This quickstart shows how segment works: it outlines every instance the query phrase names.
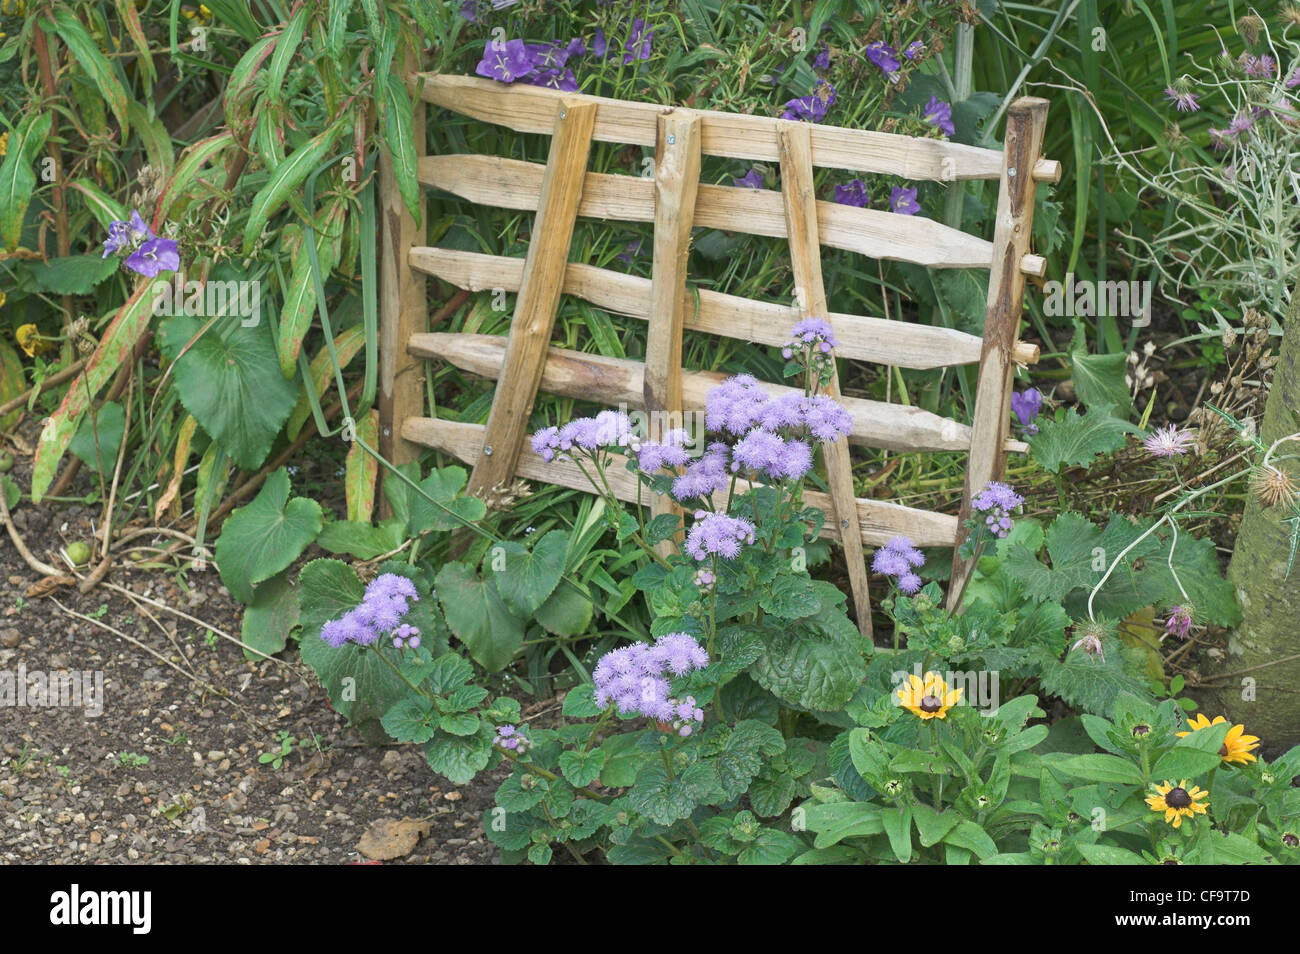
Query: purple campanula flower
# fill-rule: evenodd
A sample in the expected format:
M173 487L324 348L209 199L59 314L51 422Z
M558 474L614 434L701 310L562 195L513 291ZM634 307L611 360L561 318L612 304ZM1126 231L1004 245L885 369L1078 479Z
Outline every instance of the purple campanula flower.
M634 258L641 255L643 243L642 239L637 239L628 242L625 246L623 252L616 256L616 259L630 265Z
M645 22L641 17L633 20L629 37L624 46L625 52L623 59L623 64L628 65L637 60L644 61L650 59L653 30L645 30Z
M919 39L909 44L904 50L903 55L907 60L915 60L917 56L924 52L926 46Z
M894 49L882 41L877 41L866 46L865 56L888 76L899 71L901 64Z
M1026 434L1035 434L1038 430L1035 420L1040 412L1042 404L1042 393L1036 388L1030 388L1020 392L1013 392L1011 399L1011 407L1013 412L1018 419Z
M830 107L835 103L836 91L832 85L821 79L811 95L787 101L784 105L782 119L818 122L824 120Z
M891 189L890 202L890 210L895 213L907 215L913 215L920 211L920 207L916 200L918 189L895 186Z
M567 45L565 50L567 58L574 58L584 56L587 52L587 48L581 37L574 37Z
M178 244L175 240L164 238L153 238L141 245L124 263L126 267L149 278L153 278L163 271L176 271L180 264Z
M826 70L830 68L830 51L828 46L824 41L819 42L819 51L813 61L813 67L817 70Z
M764 179L760 171L756 168L751 168L743 177L733 178L733 186L741 188L761 189L764 185Z
M937 128L947 136L955 135L955 129L952 119L952 108L950 104L931 96L925 107L923 118L925 122Z
M575 75L571 69L557 67L537 72L528 78L528 82L532 85L545 87L566 92L576 92L578 88L578 83Z
M508 41L498 50L496 41L491 41L487 44L482 58L475 68L475 74L508 84L512 83L532 73L536 67L527 45L521 38Z
M835 203L861 208L867 208L869 201L867 186L859 179L854 179L844 184L835 186L834 199Z
M603 29L598 27L595 32L590 48L592 54L598 59L604 59L607 53L608 45L605 33Z

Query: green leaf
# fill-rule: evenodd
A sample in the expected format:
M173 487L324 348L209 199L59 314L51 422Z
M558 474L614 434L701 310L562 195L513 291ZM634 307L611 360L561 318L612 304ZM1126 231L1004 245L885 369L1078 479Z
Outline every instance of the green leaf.
M497 590L506 606L513 614L522 618L528 618L541 606L555 589L564 572L569 539L567 531L552 530L536 541L531 550L514 541L506 541L492 546L485 557L485 564L490 567Z
M222 580L236 599L246 604L252 601L253 585L268 579L290 565L316 537L324 525L320 504L305 498L289 499L289 478L286 468L281 468L269 476L255 499L247 506L235 509L223 524L215 553Z
M125 415L123 407L115 402L107 402L93 412L83 416L77 431L68 446L68 450L83 461L87 466L104 475L111 475L114 469L125 427Z
M598 778L605 764L606 754L602 749L597 748L586 752L570 750L561 753L558 762L560 769L566 780L576 787L586 787Z
M670 776L665 766L656 759L647 762L637 775L635 783L626 796L630 807L656 824L669 825L690 815L697 805L715 794L716 776L711 765L696 762L674 776Z
M99 284L113 275L121 265L120 259L111 256L107 258L94 254L88 254L53 258L44 263L32 263L27 266L28 273L36 289L58 295L87 295Z
M285 648L290 633L299 622L300 608L297 592L290 581L287 572L282 572L256 586L252 602L245 608L240 638L246 644L243 651L246 659L256 661L280 652Z
M254 470L262 465L275 438L297 401L297 387L282 375L268 323L245 328L240 321L222 319L206 331L182 356L178 352L204 326L206 319L178 316L162 322L161 330L164 352L175 362L174 371L181 402L199 424L243 470Z
M573 586L562 582L532 616L552 635L561 636L578 636L585 632L590 624L593 613L593 604Z
M796 619L816 614L821 608L821 602L809 578L801 574L786 573L777 577L770 586L762 588L759 593L759 605L768 613L784 619Z
M128 140L130 127L129 110L130 98L120 78L120 74L100 49L98 44L69 7L58 6L53 9L54 27L60 39L66 44L78 67L87 74L97 89L99 95L112 111L121 128L121 139L124 144Z
M1142 774L1139 768L1127 759L1107 754L1090 754L1077 756L1063 760L1056 765L1059 769L1073 776L1094 781L1142 785Z
M954 827L943 839L945 844L973 852L981 859L989 858L997 854L997 846L981 826L972 821L963 820Z
M881 819L892 850L900 863L906 864L911 860L912 847L910 835L911 823L911 815L910 806L905 805L886 807L881 814Z
M447 653L438 657L431 666L425 680L434 694L444 696L466 685L473 677L474 671L472 665L462 657L454 653Z
M277 166L264 186L254 197L243 235L243 251L246 255L251 253L271 215L293 194L299 190L308 175L324 161L329 151L345 129L350 127L350 119L345 113L341 117L301 147Z
M565 695L562 706L562 713L565 717L574 718L587 718L599 716L603 710L594 701L594 686L588 682L568 690Z
M912 808L912 820L916 827L921 845L925 847L930 847L942 841L955 825L962 819L955 809L937 813L929 804L917 803Z
M1077 398L1089 409L1106 405L1121 410L1125 415L1131 411L1132 403L1128 384L1125 379L1127 354L1123 351L1103 355L1088 353L1084 331L1081 323L1076 323L1076 331L1070 347L1070 361Z
M1147 865L1146 860L1136 853L1112 845L1079 843L1077 847L1087 862L1092 865Z
M434 470L419 483L420 488L437 503L432 503L421 494L409 490L411 533L418 534L430 530L449 531L481 520L486 512L486 505L479 497L457 497L467 482L467 472L457 465Z
M475 734L483 722L477 714L466 712L457 712L443 714L439 721L439 729L452 735L467 736ZM486 690L478 690L486 696Z
M315 543L323 549L334 554L348 554L362 560L370 560L396 549L402 544L404 537L404 521L394 518L382 522L377 526L365 522L345 520L326 523Z
M410 695L400 701L386 712L381 720L384 729L396 741L406 743L425 743L432 738L437 727L438 717L430 701L426 697Z
M456 785L464 785L471 781L478 772L487 767L493 755L491 740L482 733L472 736L455 736L439 732L425 744L425 756L430 767Z
M816 833L814 845L817 849L830 847L847 838L870 836L883 833L884 827L881 807L861 802L834 802L825 804L806 804L797 809L803 813L805 828Z
M1140 428L1112 414L1113 405L1106 404L1089 407L1083 416L1071 409L1060 409L1054 419L1041 416L1038 423L1039 431L1027 439L1031 455L1038 464L1050 473L1058 473L1064 468L1074 466L1089 466L1099 455L1113 452L1125 445L1127 434L1141 434Z
M392 70L376 80L382 109L380 124L387 148L387 157L391 162L399 191L418 228L422 218L421 190L416 178L417 146L414 140L414 108L410 94L399 70ZM426 108L423 102L418 108Z
M767 645L766 651L751 667L750 674L759 684L786 701L805 708L832 711L842 708L862 683L866 669L860 650L847 641L821 639L804 634L767 628L764 634Z
M6 248L14 249L20 244L23 222L36 182L33 166L48 137L54 113L50 110L33 110L22 117L17 126L10 134L6 155L0 165L0 239Z
M741 850L737 856L737 862L741 865L783 865L794 855L806 846L793 834L772 828L763 828L759 832L753 842Z
M509 663L524 639L524 621L510 612L499 595L493 582L480 579L472 567L461 563L447 563L437 574L435 586L449 626L466 646L474 660L491 672L499 671Z

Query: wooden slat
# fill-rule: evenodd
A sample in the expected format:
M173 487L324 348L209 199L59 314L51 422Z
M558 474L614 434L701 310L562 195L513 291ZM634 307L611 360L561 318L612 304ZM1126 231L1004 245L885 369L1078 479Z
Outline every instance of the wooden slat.
M916 369L925 369L976 363L981 356L982 338L955 330L880 318L831 313L828 317L836 329L840 357ZM798 319L797 311L788 305L753 300L699 288L699 311L687 316L686 329L777 347L786 340L790 326ZM416 247L409 254L411 267L472 291L503 289L508 292L519 290L524 259L429 247ZM581 263L570 263L566 270L563 291L613 313L643 320L650 316L651 280ZM1017 341L1012 357L1019 364L1035 364L1039 358L1038 346Z
M910 262L936 268L991 267L992 243L922 216L906 216L881 210L863 209L822 200L816 203L820 244L877 259ZM492 156L455 154L425 157L417 166L420 182L479 204L526 211L535 210L545 167L540 164ZM789 238L781 193L772 190L701 184L693 225L768 237ZM654 179L588 172L578 213L582 217L649 223L654 217Z
M423 234L402 199L388 150L381 147L379 162L379 188L377 212L380 237L379 359L378 396L380 417L379 454L397 466L413 460L420 449L400 439L399 431L401 420L424 413L424 366L409 355L404 345L412 334L427 328L426 282L424 275L407 267L407 250L423 239ZM413 120L413 139L418 155L424 153L426 110L416 108ZM381 517L391 516L387 495L378 493ZM418 69L418 59L409 56L403 63L410 73Z
M948 181L997 178L1002 162L997 151L944 141L816 124L811 127L817 167L900 176L912 180ZM508 85L477 77L427 73L421 95L426 101L472 118L527 133L548 133L556 101L567 94L545 88L520 84ZM775 131L781 119L735 113L699 111L702 122L702 150L706 155L771 162L779 161ZM580 98L599 106L593 137L599 141L654 146L656 116L664 107L660 105L584 95Z
M880 546L896 535L907 535L917 546L952 546L957 526L955 516L915 509L887 502L858 498L857 517L864 545ZM451 455L472 466L480 459L484 430L483 425L428 418L410 418L402 425L402 435L405 439ZM592 492L592 488L587 478L575 464L557 459L547 463L534 453L526 437L518 450L517 477ZM626 458L612 454L605 474L617 499L632 502L637 500L638 478L625 468ZM805 504L830 511L829 495L806 489L803 496ZM713 499L716 506L725 507L727 494L723 490ZM743 480L737 482L737 492L744 492L750 486ZM823 526L822 536L832 536L836 530Z
M534 403L558 306L591 142L596 106L562 97L555 103L554 126L546 173L521 280L503 370L495 393L484 436L484 448L469 479L467 491L493 502L493 489L512 481L519 447L527 429L528 416Z
M789 239L796 305L803 318L824 316L829 313L821 267L818 216L809 126L788 121L779 127L778 135L784 216ZM832 519L843 545L859 632L870 639L872 631L870 599L866 566L860 534L851 529L857 509L848 439L841 438L836 441L822 444L832 507ZM832 374L825 393L838 401L841 396L837 369L832 364Z
M650 423L648 438L657 440L682 421L682 336L688 304L686 289L687 265L701 169L700 119L689 111L677 110L659 115L654 178L654 237L651 288L651 302L643 380L644 400ZM651 495L651 515L670 514L681 518L683 509L669 495ZM656 548L665 559L674 553L680 538L661 541Z
M1035 184L1031 176L1024 174L1039 160L1049 102L1043 99L1027 97L1018 100L1007 110L1003 172L996 211L994 245L997 250L989 285L983 347L972 422L972 440L959 520L964 521L971 515L971 496L979 493L988 482L1002 477L1005 466L1004 442L1008 432L1014 365L1011 349L1019 329L1026 281L1017 264L1029 246L1033 220ZM948 595L948 609L956 610L973 568L973 561L963 561L956 552ZM959 545L968 534L963 526L959 531Z
M852 444L908 452L969 451L972 430L966 425L921 409L849 396L840 399L855 422L849 439ZM552 346L547 352L539 390L612 407L644 408L643 365L638 361L584 353ZM504 336L442 332L413 335L407 344L410 352L417 357L442 360L470 373L493 380L499 379L507 343ZM682 377L683 408L687 411L702 411L708 391L728 377L720 372L684 371ZM786 385L764 383L764 389L774 397L797 390ZM1027 444L1008 438L1005 445L1009 453L1025 453Z

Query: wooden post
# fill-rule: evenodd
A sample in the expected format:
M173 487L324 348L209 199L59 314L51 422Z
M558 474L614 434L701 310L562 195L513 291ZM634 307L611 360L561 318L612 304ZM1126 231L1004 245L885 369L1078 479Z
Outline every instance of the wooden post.
M971 516L971 499L990 481L999 479L1004 473L1014 366L1013 353L1021 318L1026 278L1019 265L1029 248L1034 210L1035 180L1045 128L1048 100L1024 96L1011 105L1007 111L1003 166L995 222L993 249L980 368L972 422L971 446L959 517L958 548L969 535L963 524ZM963 560L955 550L947 604L949 611L956 611L974 566L973 561Z
M502 374L497 385L484 436L482 452L469 479L467 490L493 504L493 491L513 478L522 440L537 393L561 293L575 220L586 169L597 108L594 102L565 97L557 108L549 155L510 333Z
M697 116L683 109L659 115L655 162L653 258L650 311L643 388L650 440L661 440L665 431L684 426L682 391L682 336L688 301L686 290L686 273L701 167L700 122ZM670 496L653 494L649 504L654 517L668 512L681 517L682 509ZM665 559L675 551L673 539L661 541L656 548Z
M820 262L820 245L809 125L790 122L780 124L778 133L782 189L798 308L802 317L817 317L830 322ZM842 437L834 443L823 444L835 526L844 550L859 630L863 636L870 638L872 631L870 601L861 527L858 520L848 440ZM829 397L840 398L838 375L835 371L828 388Z
M400 438L400 425L407 418L421 415L424 405L424 361L409 355L406 345L410 336L427 328L426 280L423 274L411 269L406 258L412 246L423 245L423 233L402 199L388 149L381 145L378 169L378 210L380 238L379 360L378 391L380 422L378 451L388 461L398 466L417 458L420 447ZM417 158L424 155L426 110L417 97L413 120L413 140ZM402 69L408 79L418 71L418 56L411 54L404 59ZM392 516L385 494L378 493L381 517Z

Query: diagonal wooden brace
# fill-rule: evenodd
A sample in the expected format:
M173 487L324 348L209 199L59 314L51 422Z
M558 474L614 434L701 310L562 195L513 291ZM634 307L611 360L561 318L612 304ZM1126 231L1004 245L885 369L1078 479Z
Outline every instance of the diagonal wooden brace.
M790 122L779 124L778 135L782 189L798 308L803 317L815 316L830 321L821 269L819 234L809 127L804 123ZM869 639L872 633L871 612L867 573L860 529L856 520L857 510L848 441L842 438L836 442L823 445L835 527L844 549L859 631ZM832 378L828 391L830 397L839 399L840 389L837 372Z
M661 440L665 431L684 426L682 388L682 336L686 312L690 304L686 289L686 272L701 169L700 118L685 109L659 115L654 187L654 238L650 309L643 389L650 440ZM683 513L679 504L666 495L655 494L650 501L652 515ZM661 556L667 557L676 551L672 538L656 545Z
M539 203L512 322L503 370L496 388L484 436L484 446L470 476L467 491L493 504L496 490L513 480L521 444L538 390L560 298L589 153L597 106L592 102L565 97L558 107Z
M962 559L958 550L969 534L964 524L971 514L971 500L991 481L1001 478L1005 468L1004 444L1008 435L1014 363L1012 354L1021 318L1026 278L1019 265L1029 246L1033 221L1035 186L1031 172L1039 161L1049 101L1025 96L1009 106L1006 119L1004 162L995 221L993 261L989 284L982 353L972 423L972 438L960 513L957 543L946 605L950 612L957 610L976 561Z

